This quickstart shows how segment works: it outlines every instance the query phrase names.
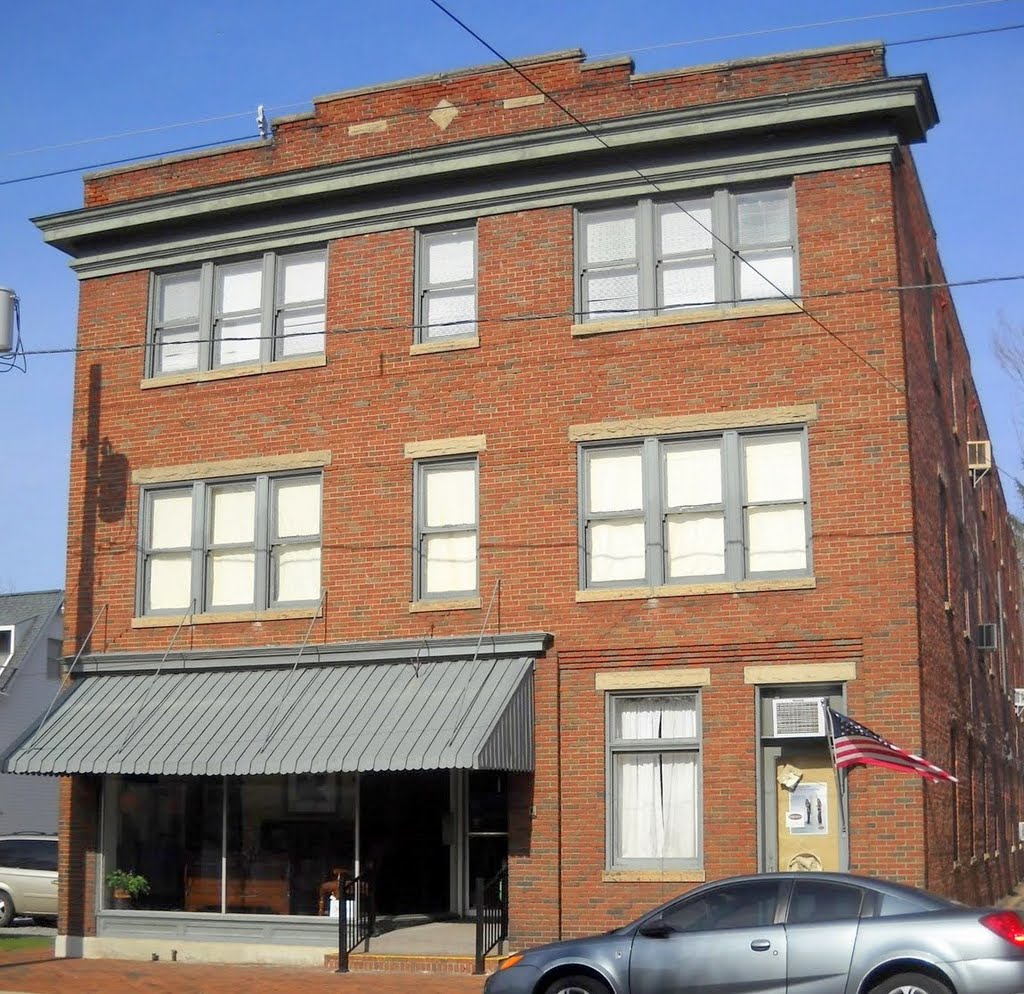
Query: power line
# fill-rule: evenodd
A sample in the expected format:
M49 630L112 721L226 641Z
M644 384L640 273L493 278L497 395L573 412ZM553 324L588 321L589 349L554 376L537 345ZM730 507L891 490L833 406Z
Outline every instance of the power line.
M903 16L940 12L1006 3L1010 0L970 0L966 2L848 17L713 36L675 41L623 51L604 53L593 58L600 59L724 41L730 41L795 31L871 21Z
M253 137L248 135L180 148L152 154L148 153L116 160L72 167L24 176L0 180L0 186L6 186L41 179L121 165L147 159L186 153L249 140Z
M1011 282L1024 281L1024 273L1011 275L980 277L965 280L889 286L865 286L821 291L801 295L802 299L822 300L875 293L902 293L933 289L966 287ZM139 351L158 347L156 342L144 341L107 345L57 347L22 351L25 356L49 356ZM321 331L297 333L294 337L314 335L343 335L402 332L412 334L422 330L425 326L410 321L390 324L363 325L325 329ZM580 312L570 309L549 312L508 315L496 317L478 316L473 323L477 325L500 325L564 319L577 320L583 316ZM664 308L642 308L628 311L614 312L623 320L646 315L664 313ZM221 336L217 341L230 342L255 342L276 339L276 335L239 337ZM716 301L711 307L770 302L778 298L767 298L758 302L743 298L739 299ZM209 338L197 338L174 343L179 345L202 344L209 342ZM433 322L429 327L443 327L447 325L465 325L465 321ZM683 321L688 313L699 314L699 310L679 309L668 313L678 314Z
M918 44L983 35L993 34L1024 29L1024 22L991 28L971 30L939 35L929 36L912 39L900 40L886 44L886 48L908 45Z
M836 342L858 359L900 394L905 390L804 307L802 303L781 288L741 255L739 251L729 244L715 231L677 201L671 202L694 223L707 232L711 238L730 252L733 258L746 266L778 294L792 303ZM475 39L503 63L539 92L545 96L590 136L606 149L613 150L611 146L599 135L594 132L578 117L508 59L492 45L449 10L438 0L428 1ZM658 193L665 193L658 184L635 166L630 166L631 171Z
M84 172L179 154L255 139L259 135L254 134L181 148L144 153L129 157L0 180L0 186L16 184L79 172ZM913 14L1006 2L1011 0L974 0L974 2L837 20L711 37L692 41L682 41L633 49L635 53L713 41L736 39L792 30L845 23L851 21L896 16L901 13ZM252 110L157 126L51 145L2 153L3 158L58 150L180 128L253 116ZM1024 29L1024 22L987 29L970 30L881 43L887 48L948 40ZM580 92L592 94L599 92L600 88L589 85L561 90L544 91L554 103L554 94L566 96ZM387 116L392 119L421 116L424 111L420 108L394 111ZM777 62L795 61L806 58L806 53L795 53L790 55L783 54L776 57ZM360 117L330 122L326 127L337 127L360 123ZM482 99L458 104L462 108L492 104L494 99ZM305 102L268 108L273 112L307 106ZM624 52L591 57L591 61L630 53Z
M1010 0L970 0L965 3L951 3L933 7L918 7L907 10L893 10L880 13L813 21L809 24L793 25L686 40L635 48L630 52L609 52L591 56L595 60L619 55L634 54L722 41L728 41L819 28L826 28L867 21L975 7L989 6L1010 2ZM220 114L191 121L178 121L146 128L138 128L48 145L38 145L33 148L16 148L0 154L0 158L11 159L70 148L150 134L158 134L162 132L254 117L254 111L240 111L232 114ZM309 105L306 100L267 107L267 111L274 114ZM894 44L914 44L911 40ZM480 103L493 102L481 99Z

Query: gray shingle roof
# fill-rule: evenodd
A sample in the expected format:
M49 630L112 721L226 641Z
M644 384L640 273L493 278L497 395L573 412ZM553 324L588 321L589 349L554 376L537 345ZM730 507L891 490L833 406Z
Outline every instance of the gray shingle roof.
M11 594L0 594L0 627L15 626L14 655L0 674L0 690L7 684L63 602L64 592L57 590Z

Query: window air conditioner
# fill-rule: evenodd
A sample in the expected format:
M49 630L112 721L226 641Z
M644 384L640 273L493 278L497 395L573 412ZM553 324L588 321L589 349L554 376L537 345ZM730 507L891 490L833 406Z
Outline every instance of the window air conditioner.
M1014 707L1019 713L1024 707L1024 688L1014 688L1013 694L1014 698Z
M977 632L976 636L978 649L984 651L995 651L998 647L998 626L993 623L985 623L977 625Z
M826 734L824 712L820 698L777 698L772 700L774 732L775 737L820 737Z
M991 444L989 440L968 441L968 468L972 471L986 472L991 468Z

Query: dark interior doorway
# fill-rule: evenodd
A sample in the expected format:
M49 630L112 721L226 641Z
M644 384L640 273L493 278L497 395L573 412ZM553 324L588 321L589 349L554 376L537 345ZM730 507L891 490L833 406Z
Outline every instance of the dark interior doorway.
M373 866L377 912L382 915L445 914L450 910L450 868L449 851L450 831L446 832L450 809L450 771L438 771L401 771L364 774L360 779L360 810L361 860L363 867Z

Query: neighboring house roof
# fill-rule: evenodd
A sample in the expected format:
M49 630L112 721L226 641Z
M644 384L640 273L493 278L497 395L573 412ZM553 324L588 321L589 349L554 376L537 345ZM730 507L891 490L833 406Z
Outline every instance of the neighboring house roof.
M0 692L5 689L22 661L45 631L64 601L64 592L59 590L0 595L0 629L14 627L13 655L0 672Z

